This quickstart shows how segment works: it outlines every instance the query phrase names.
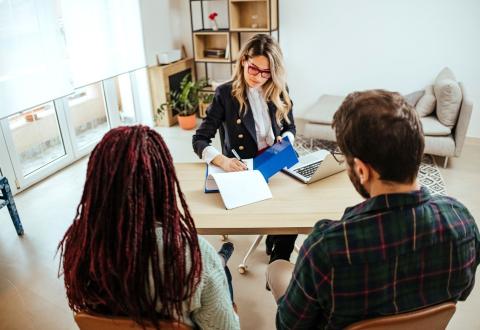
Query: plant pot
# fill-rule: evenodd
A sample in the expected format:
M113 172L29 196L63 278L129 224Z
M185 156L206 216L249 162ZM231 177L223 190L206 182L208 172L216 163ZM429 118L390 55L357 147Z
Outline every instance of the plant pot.
M196 115L194 114L187 116L178 116L178 121L181 128L186 130L190 130L195 128L196 126Z
M205 118L207 116L206 112L211 103L207 103L201 102L199 104L199 108L198 113L199 111L199 117L201 118Z
M32 112L33 113L29 113L25 115L24 114L24 118L25 118L27 122L32 122L36 120L37 120L37 114Z

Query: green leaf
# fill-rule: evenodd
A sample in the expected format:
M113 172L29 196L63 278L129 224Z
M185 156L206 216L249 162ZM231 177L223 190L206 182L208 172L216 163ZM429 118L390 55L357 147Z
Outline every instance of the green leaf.
M206 79L201 79L197 81L192 81L191 74L186 74L182 79L180 83L180 90L170 92L167 102L163 104L157 110L157 114L162 115L170 108L178 111L179 115L184 116L190 115L195 113L198 107L200 100L203 100L203 96L201 95L200 90L208 85ZM213 101L213 94L212 99Z

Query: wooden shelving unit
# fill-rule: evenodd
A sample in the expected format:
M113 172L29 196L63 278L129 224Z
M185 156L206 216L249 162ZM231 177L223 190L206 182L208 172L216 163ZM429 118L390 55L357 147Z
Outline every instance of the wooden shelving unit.
M279 25L279 11L278 0L216 0L219 1L226 1L226 6L228 14L228 27L215 31L210 28L206 28L206 22L208 22L208 14L204 9L204 3L213 2L212 0L190 0L190 11L192 39L195 67L198 65L204 65L205 79L209 80L209 63L226 65L230 65L230 73L233 73L235 62L242 44L242 33L267 33L276 36L277 40L280 41ZM201 16L201 28L197 29L194 28L194 10L191 5L194 3L199 4ZM205 49L225 49L225 56L221 58L210 56L205 56ZM212 87L208 86L201 92L210 93L215 93Z
M193 32L193 38L195 55L194 57L196 62L228 63L230 63L235 60L239 50L238 47L238 36L234 34L229 33L229 31L223 31L201 30L203 31ZM221 49L225 50L225 57L218 57L206 56L204 52L208 49Z
M249 32L265 31L266 32L273 31L278 29L278 12L277 1L261 0L229 0L229 5L230 31Z

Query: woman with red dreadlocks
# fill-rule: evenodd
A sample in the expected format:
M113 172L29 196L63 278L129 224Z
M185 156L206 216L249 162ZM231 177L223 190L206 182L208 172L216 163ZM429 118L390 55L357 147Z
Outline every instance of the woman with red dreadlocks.
M218 254L208 242L197 235L196 229L178 182L170 153L161 136L146 126L132 126L112 129L95 148L90 157L83 194L73 223L58 246L69 305L72 310L114 315L127 316L143 326L149 322L158 328L158 320L175 320L204 329L239 329L239 321L232 305L233 295L223 268L233 250L231 243L225 244ZM231 278L226 267L227 275Z

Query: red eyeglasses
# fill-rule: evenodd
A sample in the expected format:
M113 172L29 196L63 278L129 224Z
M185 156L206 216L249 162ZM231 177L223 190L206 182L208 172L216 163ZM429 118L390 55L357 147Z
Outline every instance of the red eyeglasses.
M248 73L251 75L256 76L260 73L262 78L263 78L267 79L271 77L271 73L270 70L262 70L253 64L247 62L248 64Z

